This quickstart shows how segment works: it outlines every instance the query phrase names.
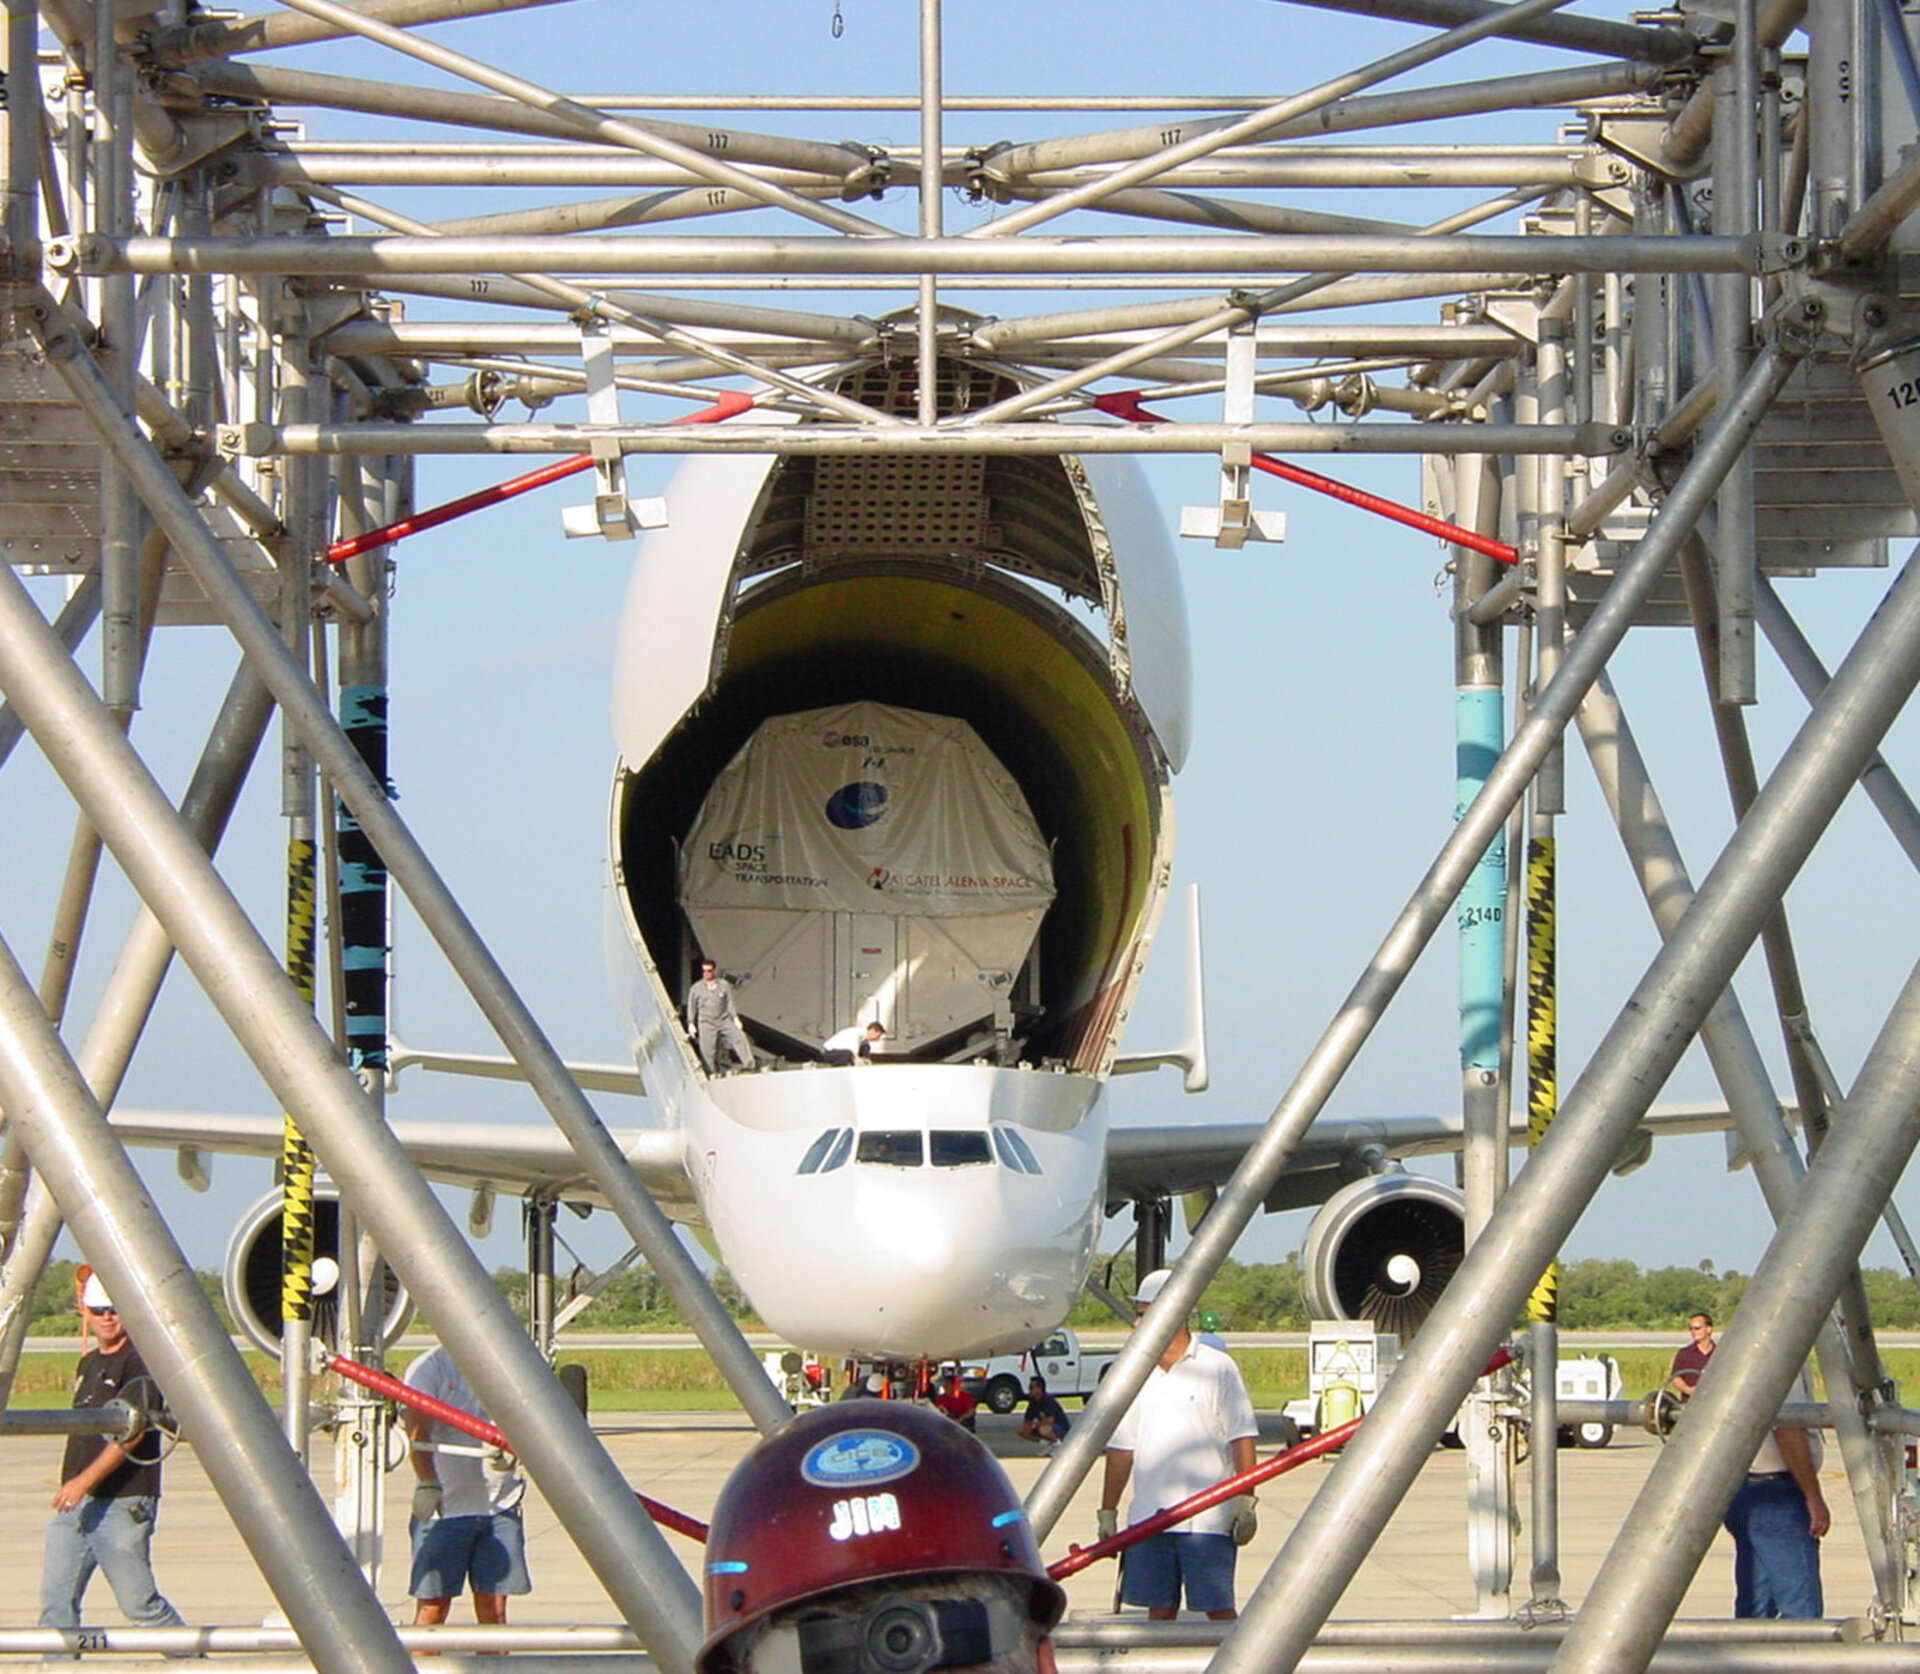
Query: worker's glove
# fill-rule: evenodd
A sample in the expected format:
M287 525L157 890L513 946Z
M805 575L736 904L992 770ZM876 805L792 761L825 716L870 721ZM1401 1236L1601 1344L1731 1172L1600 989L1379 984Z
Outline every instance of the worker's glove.
M436 1482L421 1481L416 1483L413 1492L411 1514L414 1521L425 1525L441 1513L443 1494L442 1486Z
M1255 1495L1245 1494L1230 1502L1233 1514L1230 1531L1235 1547L1245 1547L1255 1538L1258 1526Z
M1114 1537L1118 1531L1118 1514L1117 1507L1100 1507L1097 1513L1097 1528L1098 1538L1103 1541Z

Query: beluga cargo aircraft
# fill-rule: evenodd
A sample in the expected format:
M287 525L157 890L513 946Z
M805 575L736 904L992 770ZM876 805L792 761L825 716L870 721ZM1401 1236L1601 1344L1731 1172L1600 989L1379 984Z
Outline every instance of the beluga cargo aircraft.
M1164 522L1129 458L877 453L870 456L701 457L683 466L668 494L669 526L644 542L627 602L617 666L612 900L642 1074L665 1127L681 1134L685 1166L720 1254L772 1329L808 1346L917 1357L1027 1340L1064 1316L1083 1284L1105 1206L1108 1085L1173 864L1170 778L1187 752L1190 682L1186 616ZM695 957L712 958L730 982L757 1061L753 1072L710 1073L680 1017ZM1004 376L946 362L942 416L1012 394ZM912 411L912 366L860 374L845 392L870 405ZM822 1064L821 1042L845 1026L871 1022L886 1030L866 1062Z
M589 1089L647 1093L650 1124L615 1136L655 1200L705 1236L770 1330L819 1353L914 1361L1028 1346L1064 1318L1087 1280L1102 1219L1132 1203L1164 1222L1168 1200L1224 1182L1260 1129L1254 1123L1111 1127L1107 1087L1115 1073L1177 1064L1194 1092L1207 1078L1194 927L1185 1040L1165 1051L1122 1054L1122 1038L1164 907L1173 863L1172 778L1188 752L1190 663L1185 610L1164 518L1130 457L875 451L694 456L668 486L665 524L640 544L616 655L608 942L638 1067L576 1066ZM1461 1259L1463 1206L1454 1187L1401 1168L1401 1157L1460 1149L1458 1116L1317 1121L1266 1207L1318 1206L1302 1267L1313 1317L1367 1319L1406 1338L1416 1331ZM393 1127L429 1178L474 1189L476 1230L497 1193L589 1207L600 1199L559 1131L530 1125L398 1122ZM227 1294L237 1318L263 1344L277 1337L279 1198L244 1217L228 1255ZM279 1118L116 1112L129 1141L210 1151L279 1152ZM700 959L726 978L751 1061L704 1062L684 1007ZM976 409L1013 392L1005 374L952 358L941 363L941 417ZM881 410L914 411L913 365L853 373L841 392ZM511 1061L394 1045L389 1064L517 1076ZM1720 1107L1653 1112L1647 1126L1672 1131L1725 1124ZM861 1056L830 1063L827 1038L875 1022L885 1031Z

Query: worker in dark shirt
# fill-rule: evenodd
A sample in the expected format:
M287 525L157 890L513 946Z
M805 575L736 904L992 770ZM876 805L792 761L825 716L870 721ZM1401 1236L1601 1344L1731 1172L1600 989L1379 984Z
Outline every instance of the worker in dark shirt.
M1050 1396L1044 1377L1036 1375L1030 1379L1028 1389L1029 1399L1018 1434L1021 1438L1053 1444L1065 1439L1071 1428L1065 1409L1056 1397Z
M75 1435L67 1442L46 1541L42 1583L40 1627L79 1629L82 1597L96 1569L105 1571L122 1613L138 1627L184 1626L180 1615L157 1588L151 1565L151 1545L161 1488L157 1431L150 1429L128 1442L111 1441L103 1435ZM102 1407L120 1399L146 1408L158 1405L158 1391L98 1275L87 1272L81 1287L80 1307L98 1345L80 1359L72 1398L75 1409Z
M1672 1361L1667 1387L1683 1401L1691 1398L1716 1349L1711 1316L1702 1310L1689 1316L1688 1325L1689 1341L1677 1350Z

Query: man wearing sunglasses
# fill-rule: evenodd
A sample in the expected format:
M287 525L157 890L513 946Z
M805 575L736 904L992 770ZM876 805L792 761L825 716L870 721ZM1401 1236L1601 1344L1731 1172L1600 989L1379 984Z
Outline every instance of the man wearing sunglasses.
M1683 1400L1691 1397L1716 1348L1711 1317L1704 1312L1695 1312L1688 1320L1689 1341L1676 1351L1670 1369L1668 1388Z
M96 1570L104 1571L123 1615L137 1627L184 1626L179 1613L159 1591L152 1571L151 1548L161 1484L158 1432L151 1429L124 1443L98 1434L72 1436L67 1442L45 1545L40 1622L42 1628L79 1629L83 1595ZM120 1399L148 1410L158 1405L159 1393L99 1276L85 1269L79 1306L97 1344L79 1362L72 1405L78 1409L102 1407Z

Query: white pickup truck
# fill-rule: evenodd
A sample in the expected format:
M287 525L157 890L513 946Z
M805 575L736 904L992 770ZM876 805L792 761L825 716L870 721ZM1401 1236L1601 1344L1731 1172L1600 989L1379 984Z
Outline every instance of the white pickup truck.
M1045 1378L1049 1393L1057 1398L1088 1400L1117 1356L1113 1354L1084 1352L1072 1330L1062 1327L1027 1352L965 1362L962 1366L962 1387L994 1413L1008 1414L1026 1399L1028 1380L1035 1375Z

